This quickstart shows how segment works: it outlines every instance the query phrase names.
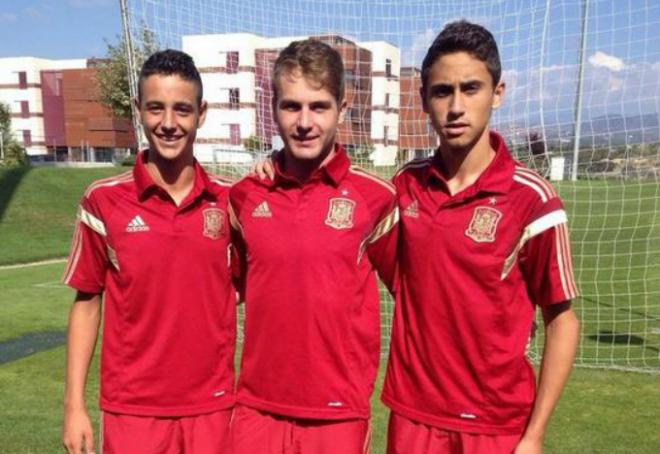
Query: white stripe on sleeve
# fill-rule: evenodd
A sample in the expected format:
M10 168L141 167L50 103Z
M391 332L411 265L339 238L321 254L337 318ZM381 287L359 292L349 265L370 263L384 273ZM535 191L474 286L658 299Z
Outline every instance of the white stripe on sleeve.
M503 270L501 276L501 280L503 280L508 276L516 261L520 251L526 243L528 241L535 236L540 234L549 229L559 225L567 223L567 217L566 213L562 208L549 213L532 222L524 229L519 241L511 254L505 259Z

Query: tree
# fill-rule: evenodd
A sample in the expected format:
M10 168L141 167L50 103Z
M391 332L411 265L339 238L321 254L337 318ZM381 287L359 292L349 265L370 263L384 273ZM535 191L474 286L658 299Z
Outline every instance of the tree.
M25 149L18 143L13 134L11 127L11 112L9 106L3 103L0 103L0 135L1 147L4 157L0 165L7 166L28 165L29 163Z
M546 154L546 148L543 137L539 132L535 131L530 131L527 135L527 139L528 147L532 154L536 156L538 155L542 155Z
M110 108L114 116L122 118L132 118L132 109L129 86L126 41L118 36L118 41L115 45L106 40L106 57L98 67L97 78L100 94L101 102ZM140 36L133 44L136 67L137 72L148 56L157 51L159 47L154 33L142 22L140 29Z
M2 134L3 140L3 144L9 140L13 135L11 131L11 112L9 107L7 104L0 102L0 131Z

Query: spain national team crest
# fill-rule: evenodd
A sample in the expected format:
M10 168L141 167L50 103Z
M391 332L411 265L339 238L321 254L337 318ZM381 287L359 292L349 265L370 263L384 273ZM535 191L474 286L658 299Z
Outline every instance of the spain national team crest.
M353 217L356 204L354 201L346 198L331 198L329 205L329 209L325 220L325 224L336 229L347 229L353 227Z
M486 206L479 206L474 209L473 215L465 234L477 243L488 242L493 242L495 239L496 228L502 216L501 212L493 208Z
M209 238L216 240L220 238L223 234L225 215L224 211L218 208L209 208L204 210L203 209L204 224L203 235Z

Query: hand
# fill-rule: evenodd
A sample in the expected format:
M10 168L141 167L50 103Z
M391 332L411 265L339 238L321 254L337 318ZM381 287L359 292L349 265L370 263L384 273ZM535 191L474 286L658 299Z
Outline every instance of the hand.
M535 440L528 438L523 437L518 444L514 450L514 454L542 454L542 442L539 440Z
M272 160L271 156L262 160L260 160L254 163L251 169L251 174L255 174L262 180L268 178L273 179L275 174Z
M91 421L85 408L80 406L79 408L65 410L62 432L62 442L68 454L94 454L94 439Z

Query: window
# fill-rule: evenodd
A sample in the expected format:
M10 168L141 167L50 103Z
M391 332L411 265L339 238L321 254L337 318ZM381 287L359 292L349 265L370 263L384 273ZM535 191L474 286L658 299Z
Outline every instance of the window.
M354 88L358 88L359 84L355 74L354 70L350 69L346 69L345 71L344 78L346 87Z
M28 101L20 101L21 111L21 117L24 118L29 118L29 106Z
M239 88L233 88L229 89L229 103L230 107L229 108L233 110L238 110L240 107L240 93Z
M371 81L371 77L359 74L356 74L354 80L354 87L356 91L370 91L371 89L370 85Z
M23 145L26 147L28 147L32 145L31 132L30 130L23 130Z
M240 131L240 124L231 124L229 125L230 129L230 141L231 145L239 145L241 144Z
M238 71L239 54L236 50L231 52L227 52L226 57L226 65L227 73L237 73Z
M62 96L62 83L63 83L61 74L58 74L57 78L56 76L55 94L54 92L55 96Z
M18 72L19 88L22 89L26 89L27 87L27 76L25 71L20 71L22 72Z
M389 144L388 134L389 132L389 128L388 126L384 126L384 145L387 147Z
M385 95L385 107L390 107L390 95L391 94L387 93Z
M392 63L391 59L386 59L385 68L386 77L392 77Z
M360 115L359 111L355 108L347 108L346 110L345 119L347 123L359 123L360 121Z

